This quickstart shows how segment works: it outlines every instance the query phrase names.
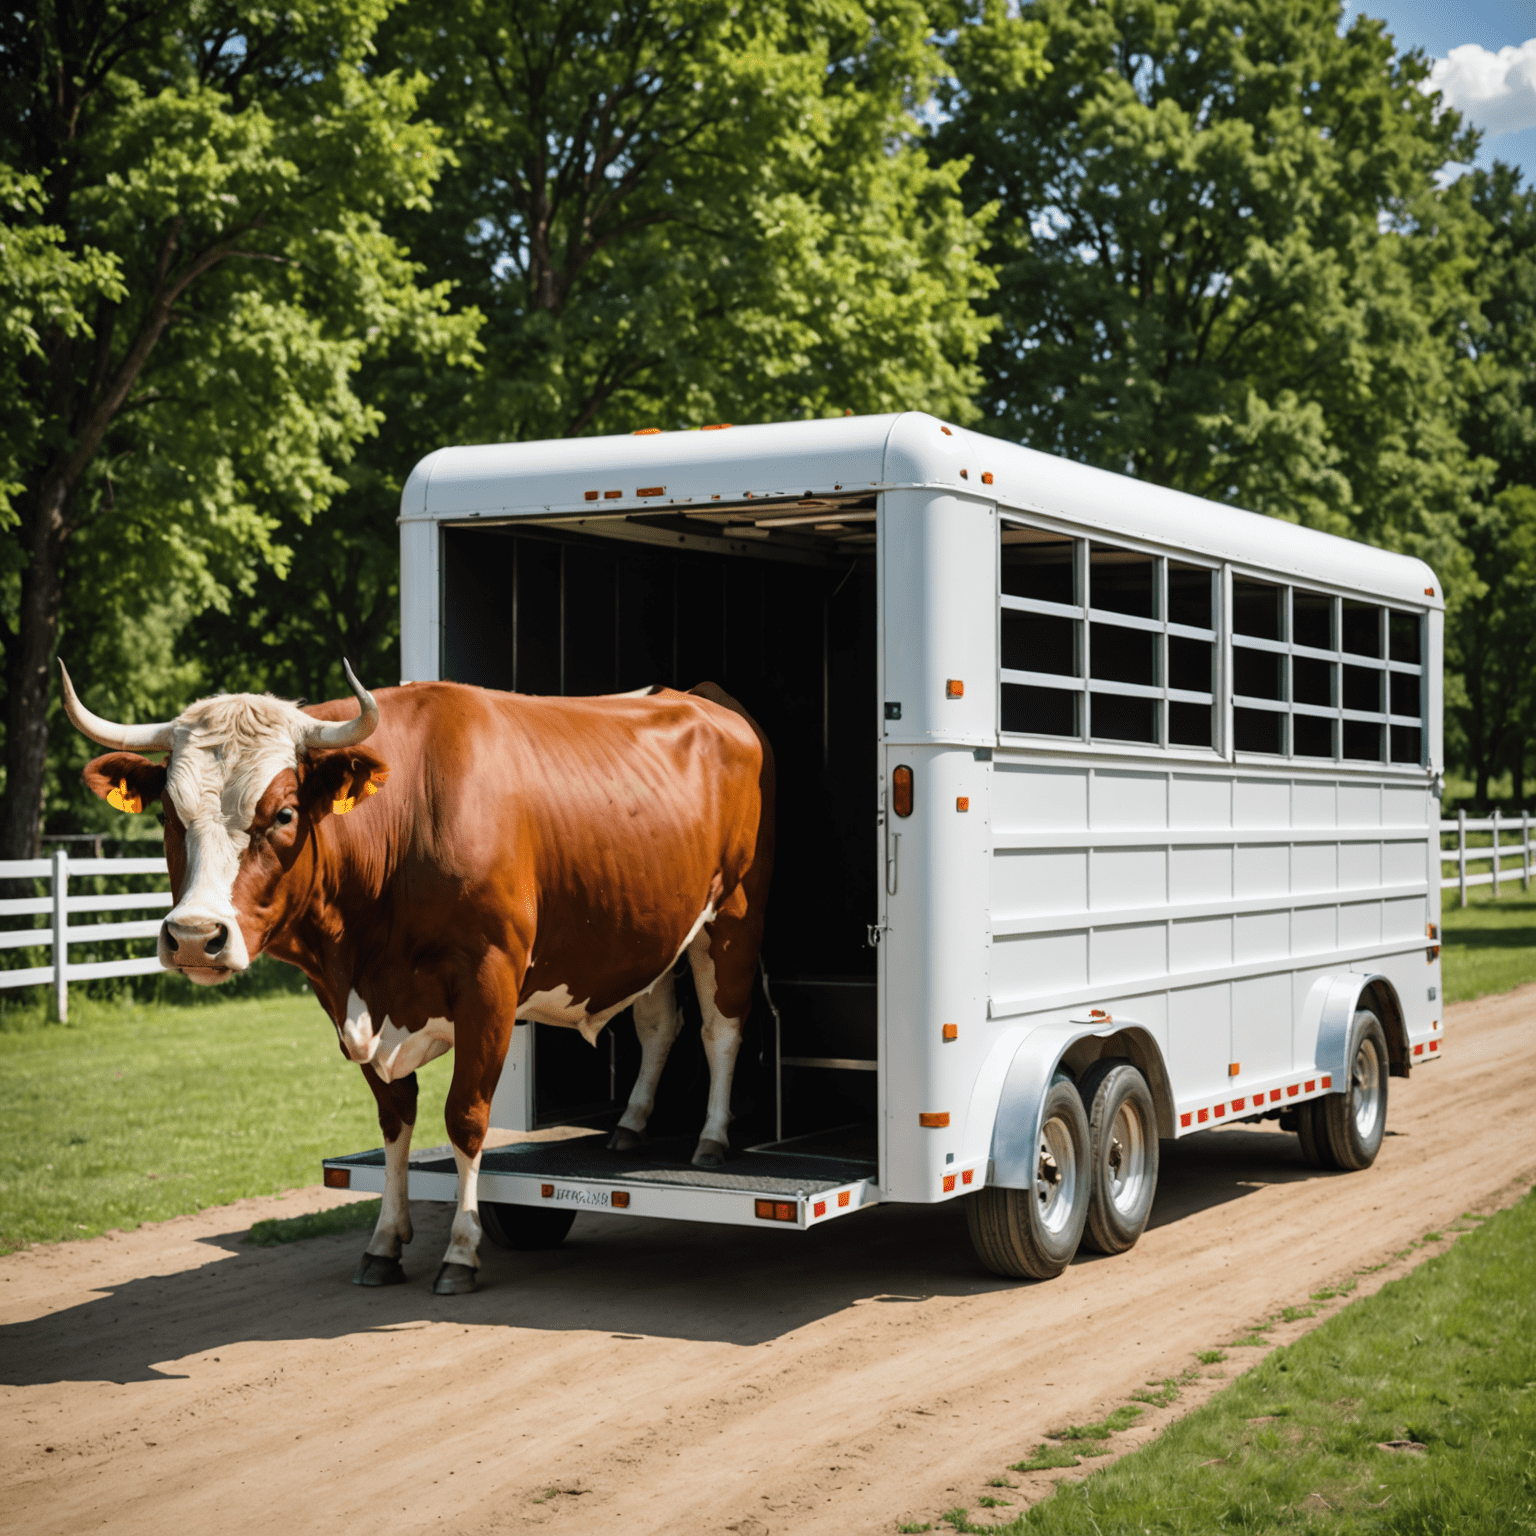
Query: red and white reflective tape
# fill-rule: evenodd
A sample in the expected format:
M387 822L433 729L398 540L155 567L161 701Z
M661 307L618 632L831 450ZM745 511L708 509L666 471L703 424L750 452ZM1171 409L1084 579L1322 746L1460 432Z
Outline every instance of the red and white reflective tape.
M1313 1096L1331 1091L1332 1081L1330 1074L1297 1080L1292 1083L1229 1098L1179 1113L1179 1129L1185 1129L1222 1120L1228 1117L1255 1114L1273 1104L1280 1104L1287 1100Z

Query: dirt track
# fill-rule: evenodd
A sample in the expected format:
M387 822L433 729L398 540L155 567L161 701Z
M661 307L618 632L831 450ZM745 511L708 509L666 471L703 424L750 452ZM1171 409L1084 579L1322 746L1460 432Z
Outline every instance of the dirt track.
M441 1213L419 1205L407 1287L369 1292L348 1285L361 1234L255 1251L239 1241L253 1220L333 1202L322 1190L213 1210L120 1235L0 1257L0 1475L7 1528L33 1533L454 1531L470 1535L542 1527L748 1536L893 1531L895 1519L976 1504L986 1482L1061 1423L1096 1416L1251 1322L1536 1179L1536 1153L1526 1132L1536 1091L1536 987L1449 1010L1445 1061L1392 1084L1389 1140L1365 1175L1319 1175L1302 1168L1294 1136L1233 1126L1167 1146L1153 1227L1129 1255L1080 1261L1055 1283L1016 1286L977 1271L957 1209L881 1208L809 1234L684 1226L586 1214L557 1253L519 1257L488 1247L478 1295L436 1299L427 1290L447 1236Z

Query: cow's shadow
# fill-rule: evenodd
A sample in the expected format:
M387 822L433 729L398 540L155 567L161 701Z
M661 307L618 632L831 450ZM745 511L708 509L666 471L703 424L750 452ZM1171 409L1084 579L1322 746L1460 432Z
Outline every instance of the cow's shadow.
M361 1290L347 1283L367 1237L358 1231L267 1249L253 1248L238 1229L204 1240L229 1254L213 1263L104 1288L87 1301L0 1330L0 1384L22 1386L70 1380L128 1382L176 1375L172 1362L243 1342L328 1338L449 1321L470 1326L602 1332L750 1345L770 1341L855 1304L903 1305L937 1295L961 1296L1013 1289L1027 1302L1030 1284L993 1277L975 1260L959 1205L878 1207L806 1232L580 1214L564 1246L546 1253L516 1254L483 1244L482 1289L470 1296L436 1297L429 1288L448 1240L449 1206L414 1204L415 1239L406 1254L407 1285L379 1290ZM1303 1167L1295 1137L1234 1127L1162 1144L1163 1172L1151 1225L1160 1227L1243 1197L1266 1184L1325 1177ZM1084 1254L1078 1264L1104 1262Z

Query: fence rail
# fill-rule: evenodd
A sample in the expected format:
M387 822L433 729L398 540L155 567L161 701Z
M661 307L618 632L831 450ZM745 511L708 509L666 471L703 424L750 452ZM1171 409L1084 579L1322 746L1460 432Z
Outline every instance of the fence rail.
M1500 897L1502 879L1519 879L1523 889L1529 890L1532 860L1531 819L1529 812L1522 812L1519 818L1503 818L1497 808L1491 817L1472 819L1462 809L1454 819L1443 819L1440 823L1441 834L1456 836L1456 848L1441 850L1441 864L1454 863L1457 873L1441 880L1442 889L1459 888L1459 905L1466 906L1468 888L1491 884L1495 898ZM1490 833L1492 838L1488 847L1468 847L1468 833ZM1468 865L1490 863L1490 869L1474 874L1468 874ZM1500 842L1503 835L1517 832L1519 836L1518 843ZM1517 868L1503 868L1506 858L1516 858L1521 861Z
M70 895L69 880L100 876L158 875L169 881L164 857L72 857L62 848L44 859L0 861L0 879L44 879L51 885L48 896L0 898L0 917L51 915L49 927L0 929L0 950L31 947L50 949L51 964L0 971L0 989L34 985L52 986L54 1012L61 1022L68 1019L68 986L71 981L152 974L160 970L158 956L70 963L68 946L154 938L161 927L159 918L78 924L69 921L75 914L168 909L173 903L169 888L138 892Z

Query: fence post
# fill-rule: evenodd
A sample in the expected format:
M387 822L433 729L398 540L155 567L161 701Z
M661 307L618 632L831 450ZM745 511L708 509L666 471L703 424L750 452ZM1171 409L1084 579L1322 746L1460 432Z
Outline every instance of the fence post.
M1493 897L1497 900L1500 895L1500 809L1496 806L1493 811L1492 824L1493 873L1492 877Z
M1466 844L1466 816L1465 807L1460 807L1457 813L1457 839L1459 886L1459 905L1464 908L1467 903Z
M1521 819L1521 830L1523 863L1522 886L1524 890L1529 891L1530 880L1531 860L1529 813L1528 809L1523 809Z
M66 937L67 922L68 852L60 847L52 854L52 945L54 976L54 1013L58 1023L68 1023L67 965L68 947Z

